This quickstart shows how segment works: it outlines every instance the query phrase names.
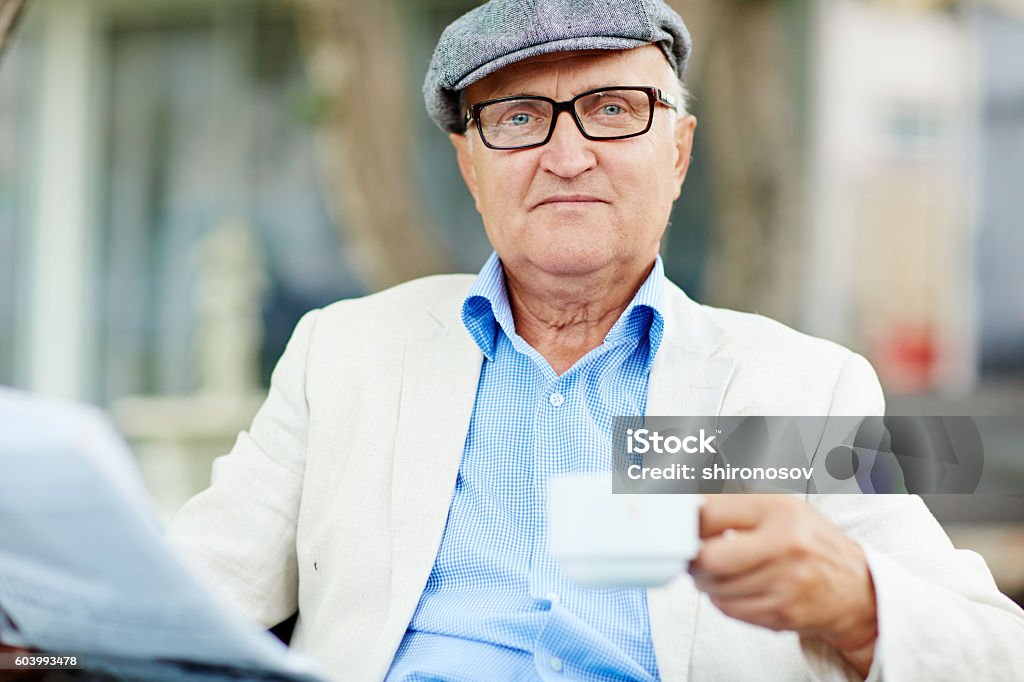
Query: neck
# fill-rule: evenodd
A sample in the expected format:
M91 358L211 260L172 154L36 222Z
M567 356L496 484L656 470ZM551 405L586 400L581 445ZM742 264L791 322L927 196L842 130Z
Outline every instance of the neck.
M520 277L513 267L505 270L506 287L517 334L541 354L548 362L557 374L561 375L591 350L601 345L608 333L650 273L654 265L653 261L645 266L632 272L596 273L582 277L563 277L544 275L537 277Z

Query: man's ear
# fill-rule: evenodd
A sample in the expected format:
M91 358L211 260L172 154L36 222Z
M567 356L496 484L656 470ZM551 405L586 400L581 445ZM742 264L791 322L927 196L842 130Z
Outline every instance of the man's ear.
M676 120L675 133L675 157L674 172L675 188L674 199L678 199L689 168L692 155L694 135L698 120L693 115L687 115Z
M470 141L467 134L450 133L449 138L456 151L458 165L464 181L479 209L478 188L475 173L471 158Z

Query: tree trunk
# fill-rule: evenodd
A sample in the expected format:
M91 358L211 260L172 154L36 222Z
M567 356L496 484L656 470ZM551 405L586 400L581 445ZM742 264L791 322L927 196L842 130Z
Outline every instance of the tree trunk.
M447 270L445 260L432 234L418 196L411 122L415 104L408 102L398 23L392 2L366 2L362 0L296 0L310 79L327 106L319 123L318 148L327 202L352 254L350 261L369 289L375 290L416 277Z
M13 39L14 32L28 0L0 0L0 56L1 58L6 47Z
M704 298L711 304L755 311L793 323L798 311L801 166L801 140L798 129L799 105L795 101L797 72L790 58L795 52L787 36L786 3L770 0L670 0L693 32L695 48L687 79L698 99L701 116L695 153L709 154L717 229L713 235Z

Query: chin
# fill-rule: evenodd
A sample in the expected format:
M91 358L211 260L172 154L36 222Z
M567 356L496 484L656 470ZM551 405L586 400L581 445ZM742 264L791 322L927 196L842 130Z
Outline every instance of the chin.
M585 222L562 218L554 221L538 221L501 234L497 242L512 248L497 250L507 265L559 276L584 276L612 268L617 269L629 260L629 252L637 246L613 225L591 221Z
M552 275L583 276L603 269L616 263L613 250L595 249L593 245L563 245L551 245L545 251L534 256L527 254L527 258L534 267Z

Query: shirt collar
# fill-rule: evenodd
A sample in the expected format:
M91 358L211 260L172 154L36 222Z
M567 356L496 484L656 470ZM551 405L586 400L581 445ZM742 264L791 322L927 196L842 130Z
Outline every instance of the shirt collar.
M464 302L462 310L462 320L474 341L489 360L494 359L499 328L515 343L518 339L508 298L502 265L497 254L493 251L477 276ZM628 340L641 341L646 337L649 343L649 352L645 369L650 366L661 342L664 330L664 270L661 258L657 255L654 267L629 304L610 330L605 339L606 345Z

